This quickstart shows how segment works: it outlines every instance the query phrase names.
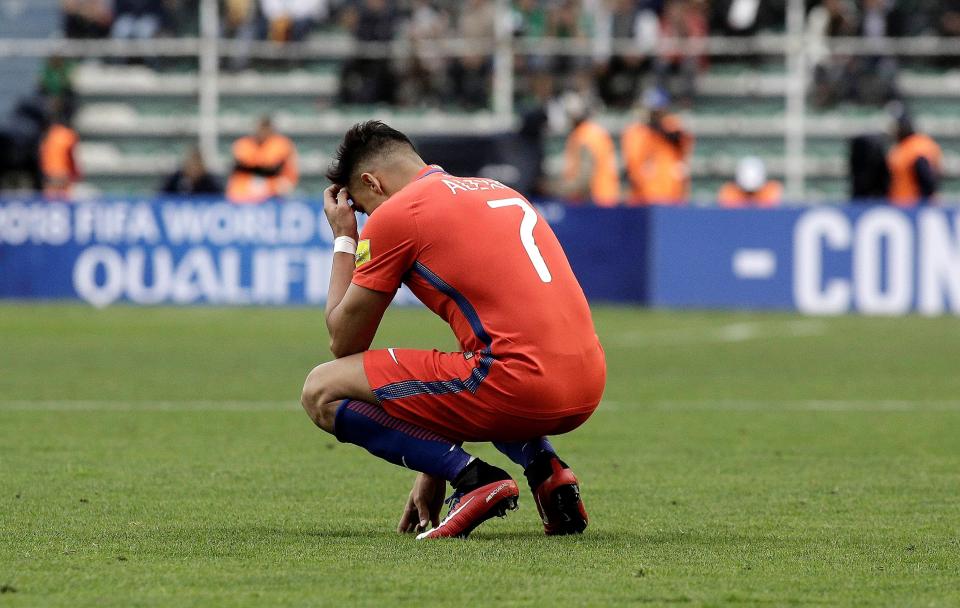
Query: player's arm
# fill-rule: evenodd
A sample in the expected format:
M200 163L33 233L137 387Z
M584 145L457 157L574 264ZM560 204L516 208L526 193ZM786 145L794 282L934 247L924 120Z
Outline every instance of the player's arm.
M355 265L354 256L348 253L335 252L333 258L325 315L330 341L330 349L335 357L339 358L365 351L369 348L384 313L394 294L375 291L351 283ZM335 185L324 190L324 210L333 231L334 237L347 236L357 241L358 233L355 213L347 200L347 192Z
M392 298L392 294L375 291L349 283L344 294L338 305L327 309L326 320L330 341L330 350L337 359L368 350L384 313ZM346 257L348 254L338 253L334 257ZM335 278L331 273L331 287Z

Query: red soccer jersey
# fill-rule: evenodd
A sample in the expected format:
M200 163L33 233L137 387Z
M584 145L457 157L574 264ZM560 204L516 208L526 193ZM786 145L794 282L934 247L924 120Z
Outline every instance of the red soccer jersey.
M353 284L383 292L393 292L404 282L423 303L450 324L464 351L486 352L499 359L516 359L540 373L565 372L586 360L597 360L598 340L585 296L552 229L523 196L493 179L454 177L435 165L423 168L416 179L372 212L362 232Z

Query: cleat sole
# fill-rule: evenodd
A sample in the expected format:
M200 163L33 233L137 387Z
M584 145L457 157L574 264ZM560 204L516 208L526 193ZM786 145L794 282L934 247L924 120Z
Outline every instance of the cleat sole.
M582 511L579 487L575 485L565 485L556 489L551 496L551 501L554 512L562 517L562 521L553 522L546 534L551 535L562 535L581 534L586 528L588 523Z

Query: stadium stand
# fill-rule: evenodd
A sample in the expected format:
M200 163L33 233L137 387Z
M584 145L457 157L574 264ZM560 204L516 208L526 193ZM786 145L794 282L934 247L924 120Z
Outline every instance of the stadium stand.
M346 124L376 115L416 137L441 134L496 133L515 128L515 120L506 122L489 107L467 111L454 98L427 105L344 104L340 102L343 52L317 59L316 47L350 48L353 31L338 18L337 3L324 4L326 18L306 36L310 59L254 60L241 69L225 60L218 78L218 158L207 161L222 174L227 168L231 142L248 132L260 114L273 114L279 129L293 137L300 151L302 177L300 192L316 192L324 185L323 173ZM105 193L152 193L198 137L200 79L196 57L185 56L154 61L78 60L72 78L79 99L75 123L81 135L80 162L89 183ZM739 159L747 153L762 158L771 177L782 179L786 171L784 128L788 82L785 58L769 53L762 57L723 57L699 67L693 97L679 112L697 139L692 162L692 199L700 204L713 201L720 186L732 177ZM881 105L842 100L822 107L808 103L805 124L805 201L843 201L848 195L848 140L863 133L886 131L888 119ZM960 97L960 72L948 61L910 61L899 67L895 83L921 128L935 136L945 151L943 200L960 200L960 121L954 112ZM610 105L598 118L617 135L633 119L630 108ZM565 133L554 132L546 140L548 175L559 172ZM521 100L529 69L537 55L527 53L528 60L516 61L517 100ZM761 32L782 29L782 21L764 25Z
M76 86L82 100L77 122L84 139L80 159L91 181L107 192L149 191L159 176L172 170L184 147L196 139L196 73L158 74L142 67L118 67L89 62L75 71ZM302 71L270 76L253 72L222 76L221 109L221 153L226 155L231 140L247 132L258 115L274 110L279 126L294 137L303 152L304 189L316 191L321 186L323 173L345 123L374 114L414 135L462 132L467 124L478 130L497 130L493 116L437 110L424 112L355 107L346 111L329 109L337 87L336 71ZM694 200L711 201L721 183L733 174L739 155L746 149L764 158L772 175L784 174L783 109L783 73L758 73L751 67L727 66L715 68L700 78L697 106L684 117L697 138L692 167ZM847 196L846 140L861 133L886 129L885 115L879 110L852 106L809 115L807 148L808 196L811 200L838 200ZM960 100L960 74L905 72L900 75L901 88L911 92L908 100L919 116L919 122L936 135L947 151L944 190L945 198L960 199L960 120L951 116L951 105ZM564 140L557 134L548 140L548 172L556 174ZM628 113L607 113L600 119L618 134L629 120Z

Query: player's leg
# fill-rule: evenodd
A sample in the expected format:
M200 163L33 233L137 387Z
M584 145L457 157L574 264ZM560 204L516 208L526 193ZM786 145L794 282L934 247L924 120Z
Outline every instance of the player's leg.
M356 445L389 462L451 481L455 480L472 458L459 444L409 422L405 422L392 417L376 404L376 398L368 386L363 366L363 355L359 354L325 363L314 368L305 381L301 401L304 409L317 426L336 437L339 441Z
M354 355L317 366L306 378L301 400L303 407L317 426L335 436L342 442L352 443L389 462L450 481L455 490L449 514L436 528L422 534L417 538L466 537L478 524L495 515L504 515L507 509L515 509L519 491L515 483L505 471L472 457L462 449L461 445L439 434L408 421L397 419L375 404L376 398L369 386L363 363L363 355Z
M517 386L510 384L510 378L520 375L500 369L506 364L477 353L446 353L400 349L368 352L364 360L371 385L381 404L391 415L410 422L423 420L438 432L454 434L457 438L469 441L494 441L500 449L523 467L548 535L582 532L587 526L587 516L580 497L579 484L569 467L555 455L552 445L543 436L562 434L577 428L590 416L592 409L558 417L538 415L535 406L528 417L518 413L524 401L517 403L517 395L529 394L530 385ZM551 381L546 388L575 403L588 403L593 399L599 400L599 391L576 385L569 387ZM538 386L531 398L555 402L552 395L545 396Z
M533 495L547 535L563 535L583 532L588 525L588 517L580 496L579 482L567 464L558 457L550 441L544 436L527 441L509 442L494 442L495 447L524 469L524 474Z
M505 442L492 442L495 447L512 461L526 470L535 457L541 452L548 452L555 455L556 452L549 440L545 436L527 441Z

